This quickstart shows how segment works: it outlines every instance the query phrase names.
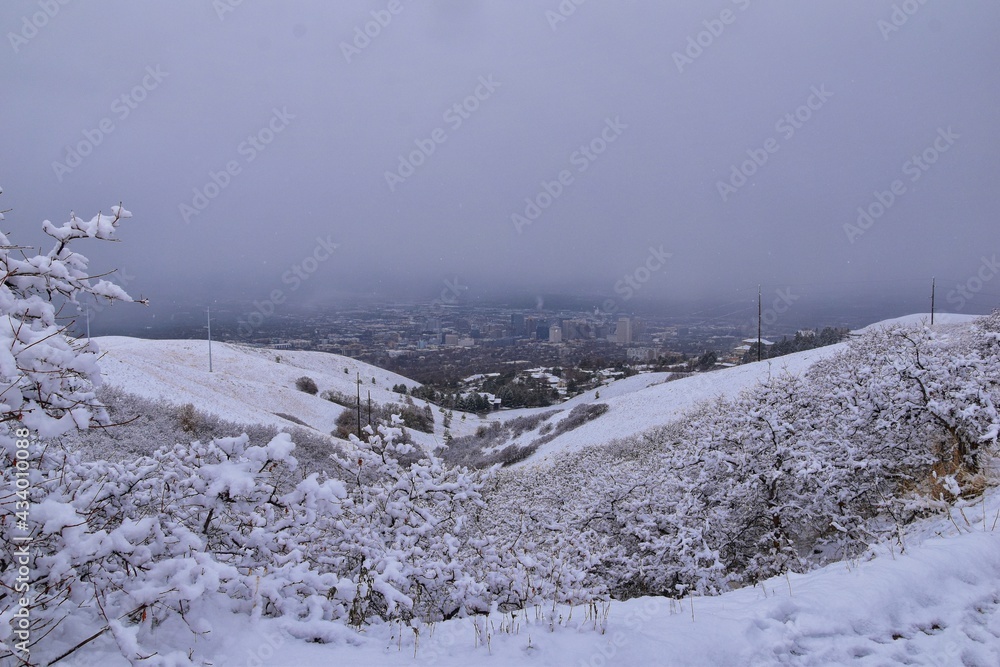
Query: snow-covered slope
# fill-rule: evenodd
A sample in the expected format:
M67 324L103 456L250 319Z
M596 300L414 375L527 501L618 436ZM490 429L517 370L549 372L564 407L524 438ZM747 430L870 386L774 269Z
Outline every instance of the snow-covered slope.
M331 389L354 396L356 372L361 374L363 398L369 390L375 403L399 402L400 397L390 390L395 384L418 385L402 376L345 357L323 353L279 351L222 344L213 345L213 373L207 373L207 343L200 341L158 341L119 337L95 338L106 354L101 367L107 383L143 396L166 399L176 403L189 403L229 420L288 426L292 424L274 413L288 414L327 434L332 430L342 407L294 389L295 380L305 374L315 379L321 391ZM642 374L616 381L554 407L501 411L486 418L453 419L451 431L455 437L472 433L480 425L554 410L558 413L544 422L555 427L577 406L598 403L608 404L608 412L541 445L536 453L518 465L531 465L564 453L634 435L670 422L702 401L733 396L777 373L803 374L811 365L843 348L841 344L674 380L666 373ZM895 325L913 326L929 322L929 314L917 314L873 324L860 331ZM440 443L443 430L440 415L435 409L435 435L413 434L420 443L432 446ZM977 316L937 314L936 326L963 325ZM540 437L539 426L511 441L525 447Z
M594 420L563 434L540 446L536 453L517 465L532 465L587 446L603 444L617 438L629 437L668 423L703 401L721 397L729 398L775 374L802 374L815 363L842 350L847 343L843 343L758 362L668 381L669 374L644 374L613 382L607 386L578 396L554 408L561 413L547 420L556 426L574 407L590 403L606 403L609 410ZM901 326L916 326L930 322L930 314L915 314L871 324L855 334L880 327ZM951 326L967 324L980 316L939 314L935 318L935 326ZM505 421L517 417L553 409L547 408L504 412L494 418ZM540 435L536 429L513 440L514 444L527 446Z
M396 624L375 625L360 633L343 628L332 644L311 643L288 636L280 619L253 620L224 613L209 619L213 631L202 636L202 649L217 657L213 665L251 665L273 667L311 667L323 665L405 666L534 665L561 667L628 665L709 666L728 665L896 665L994 667L1000 663L1000 525L1000 497L993 488L986 499L911 526L900 543L879 546L865 558L833 564L806 574L793 574L714 597L673 601L663 598L643 598L609 604L603 633L583 608L532 609L516 618L495 612L488 618L454 620L422 627L416 642L413 630ZM68 665L127 665L106 636Z
M605 403L610 407L605 414L544 444L522 465L540 462L562 453L571 452L587 446L605 443L616 438L631 436L672 421L697 404L718 397L730 397L776 373L802 373L818 360L834 354L843 345L836 345L786 356L774 360L758 362L669 381L664 374L637 375L576 397L557 408L565 414L578 405L589 403ZM521 436L520 443L529 444L532 435ZM524 413L513 411L503 416L508 418ZM551 420L558 425L558 416Z
M859 334L872 330L894 326L927 326L930 322L931 314L915 314L886 320L869 325L852 333ZM954 314L948 313L938 313L934 315L935 326L961 325L969 323L981 317L980 315Z
M362 397L371 391L372 400L378 403L398 402L401 397L392 392L392 386L402 383L411 388L419 384L401 376L346 357L324 353L264 349L216 343L212 345L213 372L208 372L208 342L185 340L150 340L122 337L94 338L104 355L100 365L105 383L148 398L162 399L178 404L191 403L198 408L238 423L260 423L289 428L294 423L276 415L280 413L295 417L323 433L330 433L343 407L295 389L295 380L305 375L316 381L320 392L331 389L354 397L356 377L360 372Z

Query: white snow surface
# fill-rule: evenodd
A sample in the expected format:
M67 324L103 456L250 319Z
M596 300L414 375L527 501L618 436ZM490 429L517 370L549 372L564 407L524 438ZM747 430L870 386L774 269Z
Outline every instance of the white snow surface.
M589 446L603 444L617 438L632 436L673 421L700 403L720 397L733 397L741 391L764 381L772 375L784 373L800 374L820 359L828 357L843 348L843 343L781 357L668 381L669 373L642 374L614 382L595 391L589 391L557 406L565 414L578 405L605 402L609 408L607 413L542 445L535 454L517 466L543 463L551 458ZM500 418L507 419L528 413L528 411L509 411ZM523 436L514 442L529 445L531 438ZM543 408L530 410L536 413L547 409Z
M327 434L334 430L336 420L344 407L296 389L295 381L304 375L315 380L321 393L330 389L355 397L357 373L360 373L362 401L366 400L368 390L376 403L400 402L403 397L391 391L394 385L403 384L411 388L420 384L401 376L347 357L319 352L275 350L220 343L212 343L213 372L208 372L208 342L192 340L151 340L123 337L94 338L104 355L100 363L104 383L150 399L161 399L179 404L192 403L196 408L239 423L259 423L288 428L294 423L274 414L281 413L296 417L315 429Z
M896 326L929 326L931 317L929 313L914 314L874 323L852 333L859 334L874 330ZM935 313L934 318L935 326L961 325L969 323L983 316L976 315L945 313Z
M395 666L543 665L549 667L625 665L803 665L898 665L994 667L1000 663L1000 533L995 518L1000 515L1000 494L992 488L984 499L913 525L897 543L879 545L863 558L831 565L805 574L792 574L718 596L675 602L660 597L610 603L605 627L586 619L585 609L558 607L553 617L550 607L518 616L510 632L511 616L493 612L489 618L453 620L421 628L416 648L412 629L395 625L375 625L360 633L347 629L323 632L329 643L312 643L288 635L279 619L249 619L224 612L209 620L213 630L202 638L215 666L318 667L328 665ZM65 664L80 666L127 664L105 638Z
M589 391L555 407L565 414L578 405L605 402L609 408L607 413L542 445L534 455L515 465L520 466L541 464L557 456L589 446L604 444L614 439L632 436L673 421L700 403L718 398L730 398L772 376L786 373L796 375L806 372L812 365L841 351L847 343L842 343L757 362L668 381L669 373L642 374L614 382L595 391ZM916 326L929 323L930 314L914 314L872 324L856 333L882 327L901 326ZM935 326L964 325L982 316L977 315L936 314ZM554 408L536 408L502 413L498 418L505 420ZM527 446L538 433L533 432L512 442ZM560 417L553 417L552 423L557 424Z

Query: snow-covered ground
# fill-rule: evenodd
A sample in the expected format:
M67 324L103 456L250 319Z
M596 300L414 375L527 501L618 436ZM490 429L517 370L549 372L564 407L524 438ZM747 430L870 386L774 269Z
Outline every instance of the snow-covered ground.
M318 352L275 350L216 343L212 347L213 372L208 372L208 344L204 341L180 340L150 340L122 337L94 338L104 355L100 363L105 383L147 398L164 400L179 404L191 403L200 409L238 423L263 423L288 428L294 423L276 415L281 413L296 417L322 433L330 433L343 407L296 389L295 381L304 375L313 378L321 392L332 389L353 397L356 392L355 381L360 372L362 400L370 390L373 402L399 402L402 397L392 391L392 386L402 383L411 388L420 385L401 376L350 358Z
M605 622L603 608L596 623L584 609L529 610L526 616L494 613L488 618L454 620L421 628L416 648L412 629L395 625L374 626L361 633L343 628L331 644L312 643L291 637L277 620L256 620L225 614L209 620L213 630L202 640L216 667L318 667L322 665L404 666L533 665L577 667L615 665L913 665L995 667L1000 659L1000 496L994 488L984 500L913 525L903 536L903 550L898 543L880 545L864 558L833 564L806 574L793 574L719 596L674 602L658 597L610 603ZM64 664L79 666L126 664L106 639Z
M605 403L610 407L605 414L542 445L536 453L520 465L543 462L555 455L574 451L587 446L602 444L616 438L628 437L670 422L701 402L719 397L731 397L743 390L765 380L771 375L786 372L795 374L803 372L820 359L828 357L843 346L835 345L785 356L772 360L753 363L669 381L666 373L644 374L613 382L608 386L580 395L558 407L567 414L574 406L591 403Z
M859 330L851 332L857 334L864 333L871 330L896 326L929 326L931 318L930 314L914 314L890 319L871 324ZM975 315L944 313L937 313L934 317L935 326L961 325L969 323L981 317L981 315Z
M314 378L321 392L330 388L353 397L357 372L361 374L363 400L369 390L375 403L399 402L402 397L392 392L394 384L419 385L399 375L345 357L324 353L261 349L217 343L213 345L213 373L208 372L207 342L186 340L147 340L123 337L95 338L104 354L101 367L105 383L148 398L161 398L176 404L192 403L195 407L235 422L269 424L287 428L294 425L277 413L292 415L325 434L331 432L343 407L295 389L295 380L304 375ZM837 345L767 361L669 381L670 373L642 374L616 381L553 407L509 410L491 414L486 420L470 415L464 421L455 416L450 430L455 437L474 432L477 427L492 420L505 421L554 409L558 414L548 421L556 425L576 406L606 402L610 410L596 419L543 445L527 462L543 461L554 455L632 435L669 422L699 402L720 396L731 396L777 372L802 372L817 360L835 352ZM443 431L441 414L435 409L435 436L412 433L424 445L439 445ZM536 429L519 437L514 443L525 446L540 436Z

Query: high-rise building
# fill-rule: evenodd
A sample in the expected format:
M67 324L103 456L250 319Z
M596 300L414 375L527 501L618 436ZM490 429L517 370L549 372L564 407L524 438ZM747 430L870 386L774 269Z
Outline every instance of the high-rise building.
M556 343L562 342L562 328L560 324L554 322L549 328L549 334L548 338L549 342Z
M631 321L630 318L624 316L619 318L616 333L616 342L619 344L631 344L633 340Z
M511 314L510 318L512 335L516 337L523 336L526 334L525 322L525 318L523 314Z

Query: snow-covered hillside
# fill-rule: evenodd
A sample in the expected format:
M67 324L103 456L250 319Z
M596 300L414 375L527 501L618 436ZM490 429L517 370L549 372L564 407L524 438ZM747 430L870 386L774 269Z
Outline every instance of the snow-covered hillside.
M295 389L295 380L304 374L315 379L321 392L330 389L354 396L356 373L361 373L363 398L369 390L375 403L399 402L400 396L390 391L394 385L419 386L412 380L346 357L316 352L279 351L216 343L213 347L213 373L208 373L207 343L203 341L170 341L109 337L95 339L105 353L101 366L106 383L149 398L163 398L174 403L187 403L231 421L242 423L262 423L288 427L293 424L277 414L293 415L323 433L330 433L342 407ZM779 373L801 374L818 361L838 353L845 345L840 344L674 380L666 373L641 374L613 382L553 407L507 410L489 415L485 420L470 415L466 420L453 419L451 431L456 437L472 433L480 425L553 411L557 413L535 428L504 444L526 447L541 437L540 429L547 425L557 427L576 407L596 403L607 404L607 412L542 444L534 454L518 465L528 465L550 460L556 455L629 437L670 422L701 402L721 397L726 399ZM897 325L915 325L929 321L928 314L917 314L868 325L863 331ZM440 416L436 414L435 435L412 433L417 442L431 447L442 443L443 429ZM945 327L971 322L975 316L938 314L935 326Z
M614 439L632 436L672 421L699 403L719 397L731 397L743 390L765 380L772 374L803 372L818 360L834 354L843 345L835 345L764 361L672 380L665 373L643 374L616 381L605 387L578 396L557 407L560 414L548 420L556 425L576 406L591 403L606 403L610 408L603 415L542 445L535 454L519 465L543 462L557 455L604 443ZM536 430L520 437L515 443L527 445L538 435ZM510 419L528 413L518 410L501 414L501 419ZM534 409L530 412L539 412L547 409Z
M334 390L353 397L356 392L355 380L360 373L363 400L369 392L376 403L400 402L400 395L392 392L393 385L420 386L409 379L350 358L324 353L265 349L217 343L212 346L213 372L208 372L208 344L204 341L180 340L150 340L122 337L94 338L104 355L101 361L102 376L107 384L147 398L163 399L176 404L192 403L195 407L236 423L260 423L289 428L295 424L277 414L294 416L319 431L330 434L343 407L295 388L295 381L304 375L314 379L320 391Z
M610 409L596 419L546 442L530 457L516 465L528 465L541 463L561 454L635 435L672 421L701 402L717 398L731 398L743 390L766 381L770 376L787 373L799 376L819 360L828 358L843 350L846 344L842 343L763 361L696 375L671 381L665 373L642 374L613 382L607 386L578 396L556 407L559 413L546 421L557 427L560 420L565 419L573 408L590 403L606 403ZM929 322L929 314L916 314L872 324L856 333L894 326L913 326ZM943 327L965 324L974 320L977 316L941 314L935 316L935 326ZM548 407L503 412L494 418L504 421L553 409ZM537 428L512 440L514 445L527 446L540 435Z

